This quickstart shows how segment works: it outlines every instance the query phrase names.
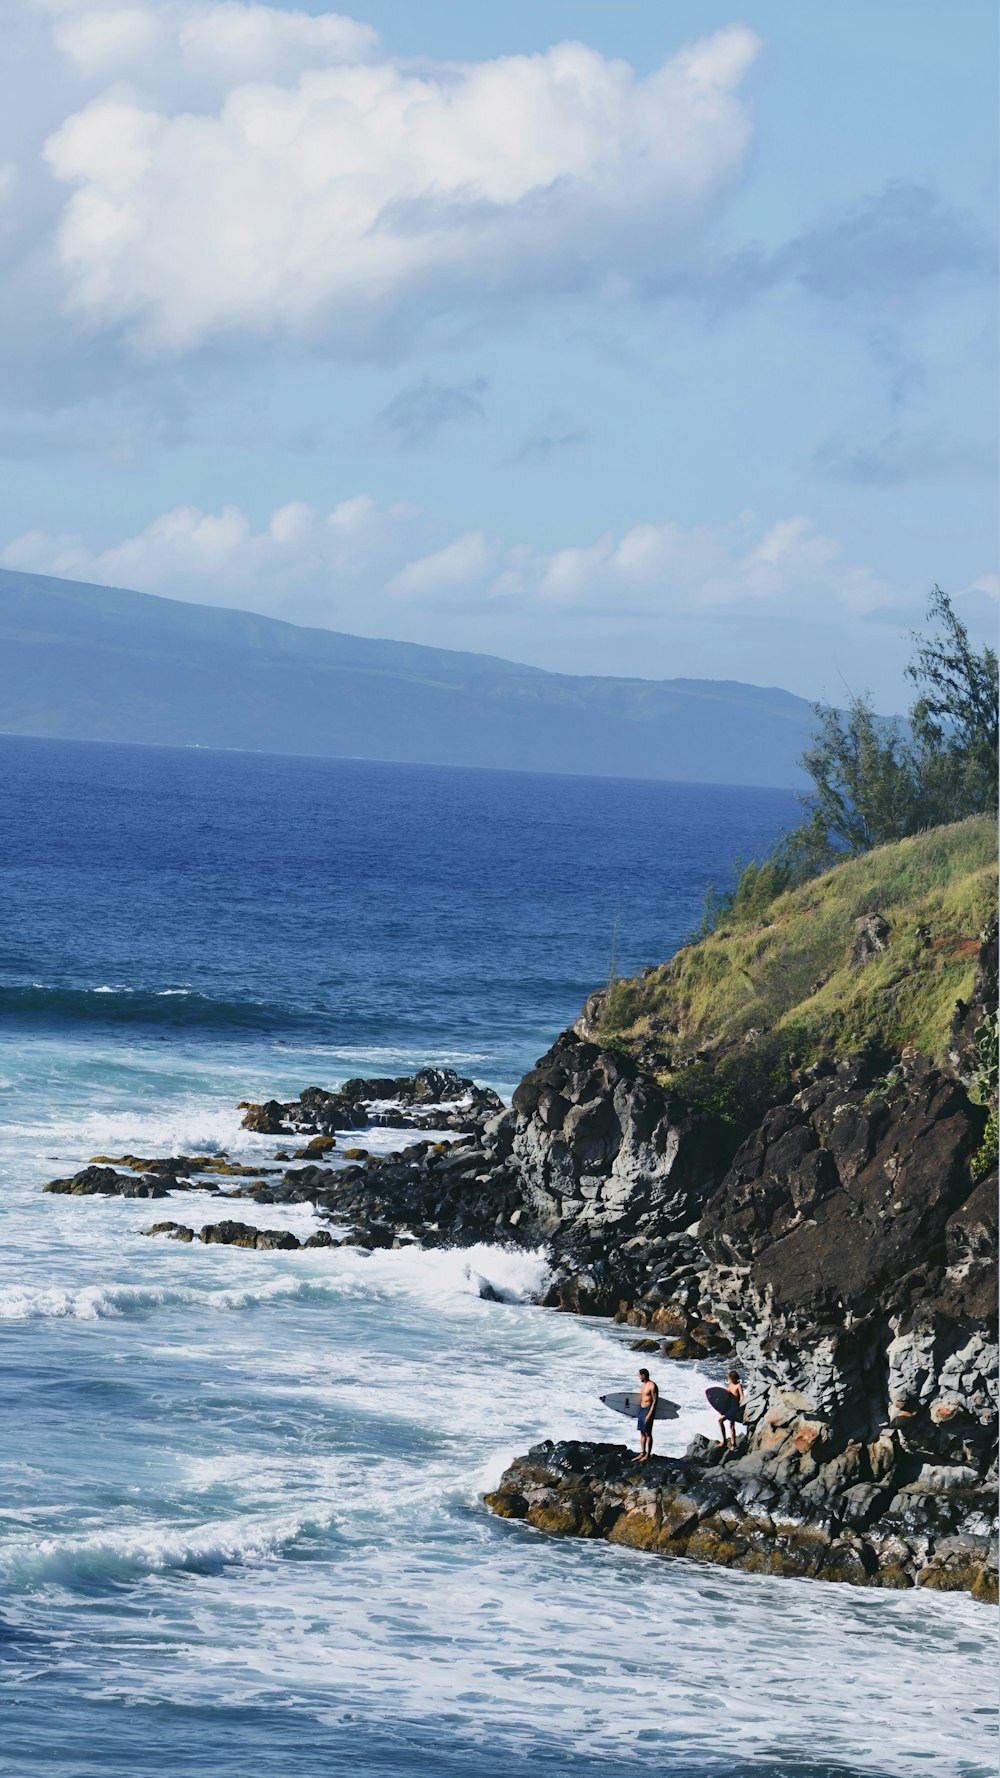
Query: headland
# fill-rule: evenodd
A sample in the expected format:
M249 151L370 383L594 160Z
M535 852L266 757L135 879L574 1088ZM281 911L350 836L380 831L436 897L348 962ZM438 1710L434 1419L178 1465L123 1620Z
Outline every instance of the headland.
M358 1080L244 1107L247 1128L286 1141L267 1166L239 1166L218 1155L100 1157L47 1191L160 1198L201 1191L228 1212L201 1226L165 1219L150 1234L259 1248L297 1248L297 1236L241 1221L231 1202L312 1203L329 1223L304 1245L466 1245L475 1241L546 1247L552 1265L544 1303L557 1310L612 1316L645 1332L651 1348L676 1361L738 1361L748 1385L744 1436L735 1455L697 1439L683 1458L655 1458L640 1469L621 1445L541 1444L513 1463L486 1502L494 1512L552 1534L605 1538L632 1547L747 1569L888 1587L927 1586L997 1599L996 824L985 816L877 849L775 899L762 918L722 926L642 977L602 988L519 1085L508 1110L492 1092L439 1068L401 1079ZM350 1134L375 1124L413 1131L419 1139L390 1154L371 1155Z

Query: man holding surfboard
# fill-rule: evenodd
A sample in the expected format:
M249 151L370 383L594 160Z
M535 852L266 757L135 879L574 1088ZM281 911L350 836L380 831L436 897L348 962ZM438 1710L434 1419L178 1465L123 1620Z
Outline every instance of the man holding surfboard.
M718 1415L722 1448L726 1449L731 1437L731 1449L736 1450L736 1425L743 1422L743 1407L745 1396L739 1373L736 1369L730 1369L726 1386L710 1386L705 1392L707 1400Z
M637 1420L637 1426L640 1436L640 1453L632 1461L641 1462L652 1456L653 1432L658 1395L657 1385L651 1381L648 1370L642 1367L638 1373L641 1385L639 1410Z

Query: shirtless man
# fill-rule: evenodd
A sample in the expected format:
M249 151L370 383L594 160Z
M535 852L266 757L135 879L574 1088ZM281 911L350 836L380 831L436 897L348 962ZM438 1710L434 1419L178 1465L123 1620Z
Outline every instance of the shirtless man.
M658 1394L657 1385L651 1381L648 1370L642 1367L638 1373L641 1385L640 1402L637 1425L640 1436L640 1454L632 1461L641 1462L652 1456L654 1417Z
M721 1436L720 1442L724 1450L727 1445L727 1430L731 1440L731 1448L736 1450L736 1424L741 1421L745 1396L739 1373L736 1369L730 1369L727 1374L726 1392L734 1398L732 1410L726 1410L718 1416Z

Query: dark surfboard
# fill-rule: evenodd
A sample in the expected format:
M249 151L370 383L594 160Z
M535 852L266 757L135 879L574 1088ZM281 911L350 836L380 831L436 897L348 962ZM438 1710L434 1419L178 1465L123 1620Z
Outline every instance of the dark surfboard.
M722 1386L711 1386L705 1390L706 1397L711 1407L721 1416L735 1423L743 1423L743 1407L729 1390Z

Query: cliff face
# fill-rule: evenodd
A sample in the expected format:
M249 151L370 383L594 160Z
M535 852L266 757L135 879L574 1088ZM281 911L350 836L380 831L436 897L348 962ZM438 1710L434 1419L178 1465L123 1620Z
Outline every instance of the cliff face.
M689 1229L714 1186L726 1152L725 1135L715 1119L677 1103L625 1056L581 1040L574 1032L565 1032L515 1090L511 1111L487 1125L485 1136L493 1158L522 1196L522 1233L547 1244L556 1262L548 1306L612 1315L626 1298L664 1305L675 1290L687 1291L699 1253ZM675 1332L687 1324L686 1314L678 1315Z
M796 1389L823 1417L833 1438L876 1438L887 1423L895 1429L902 1447L982 1471L996 1439L997 1402L995 1173L973 1185L969 1162L979 1146L984 1118L960 1083L934 1070L872 1078L872 1069L858 1061L808 1085L788 1105L773 1110L741 1149L702 1217L699 1240L709 1262L701 1285L721 1326L749 1372L756 1404L763 1408L772 1389Z
M996 924L979 937L925 926L919 936L928 993L941 994L935 955L963 960L965 992L952 998L936 1056L886 1039L883 975L874 983L872 1021L883 1038L847 1055L837 1053L843 1021L831 1020L831 1041L774 1069L773 1031L753 1029L728 1042L676 1060L685 1008L663 1022L657 1073L647 1072L657 1042L643 1018L634 1044L607 1047L567 1032L520 1086L509 1114L489 1128L521 1180L529 1211L562 1259L549 1300L562 1308L601 1306L665 1336L670 1357L732 1351L748 1382L747 1439L737 1459L693 1447L685 1467L630 1479L609 1447L540 1449L515 1466L490 1504L541 1526L749 1566L901 1584L971 1587L982 1598L995 1596L994 1520L998 1407L996 1166L988 1166L981 1087L998 1003ZM862 1003L857 973L892 945L893 920L864 914L842 932L855 1021ZM713 1109L713 1076L751 1081L745 1129ZM600 1036L607 995L588 1003L581 1030ZM915 994L904 969L890 985L890 1007ZM754 1051L768 1050L768 1071L754 1070Z

